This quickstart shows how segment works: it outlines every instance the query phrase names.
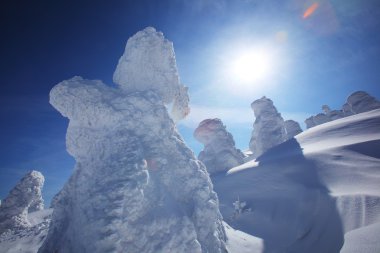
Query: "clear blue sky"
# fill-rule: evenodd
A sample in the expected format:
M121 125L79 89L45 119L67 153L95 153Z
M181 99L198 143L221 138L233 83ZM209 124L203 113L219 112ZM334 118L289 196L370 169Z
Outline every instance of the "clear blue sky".
M333 108L339 109L349 94L357 90L365 90L376 97L380 97L380 6L379 0L332 0L328 1L284 0L265 1L259 0L222 0L130 1L124 0L102 1L95 0L73 1L38 1L16 0L3 3L0 10L1 27L0 144L0 198L4 198L24 173L32 169L40 170L46 177L44 196L48 201L60 189L71 173L75 161L65 152L65 134L68 122L48 104L48 96L50 89L59 82L75 75L90 79L100 79L107 83L112 84L112 75L128 37L147 26L153 26L164 33L174 44L181 79L190 89L193 110L190 118L179 125L181 133L191 148L198 153L202 146L191 137L197 123L205 117L221 117L234 136L238 147L247 148L254 118L250 108L250 102L264 95L271 98L284 117L301 121L309 115L320 112L321 104L328 104ZM263 45L273 52L271 75L264 79L249 86L240 84L238 80L227 76L228 67L236 51L249 45ZM307 18L303 18L304 11L317 1L319 7Z

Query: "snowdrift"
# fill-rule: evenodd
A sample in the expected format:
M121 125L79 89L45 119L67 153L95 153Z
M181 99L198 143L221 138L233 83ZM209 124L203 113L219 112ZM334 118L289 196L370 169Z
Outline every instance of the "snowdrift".
M212 179L220 200L220 208L226 222L234 228L263 239L263 252L362 252L380 253L380 244L376 238L380 231L380 110L374 110L316 126L273 148L255 160L229 170L227 174L214 175Z

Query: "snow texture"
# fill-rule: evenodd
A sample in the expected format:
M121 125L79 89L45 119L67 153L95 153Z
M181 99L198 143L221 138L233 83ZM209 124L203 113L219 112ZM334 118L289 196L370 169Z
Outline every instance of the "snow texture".
M9 231L0 235L0 253L36 253L42 244L46 236L48 231L51 218L52 209L45 209L43 210L37 211L29 214L28 217L30 224L30 226L21 230L15 231Z
M256 159L232 169L226 174L213 175L212 179L220 200L220 209L225 220L234 228L264 240L262 253L339 253L363 252L368 253L380 252L380 245L378 240L380 219L380 109L378 109L329 122L304 131L293 138L275 147ZM251 212L242 212L238 217L234 216L236 199L246 203L246 208L251 208Z
M266 151L275 146L285 141L287 137L286 136L285 124L283 119L281 115L277 110L273 104L272 100L264 96L260 99L256 100L250 105L253 110L256 118L253 126L253 130L251 139L249 145L254 157L258 157Z
M188 107L189 99L187 92L187 88L183 86L180 82L176 64L173 43L166 39L161 32L157 32L154 27L148 27L129 38L126 45L124 54L120 58L113 76L114 82L123 90L128 93L139 91L143 91L152 90L159 95L165 104L174 103L175 105L173 110L174 120L178 120L184 118L190 112Z
M44 177L40 172L36 171L31 171L25 175L15 187L10 191L9 195L5 198L0 207L0 234L9 231L18 231L30 227L30 223L28 219L28 213L29 213L41 210L44 208L44 203L42 197L41 191L44 183Z
M290 139L302 132L302 130L298 122L297 122L293 120L287 120L284 122L286 133L286 140Z
M218 206L218 199L204 165L195 158L193 152L186 146L168 112L165 104L171 100L178 90L182 89L178 79L172 44L152 28L148 28L129 39L124 56L120 60L113 79L121 86L115 89L95 80L87 80L77 77L61 82L53 88L50 94L50 103L64 116L70 119L66 137L67 150L76 160L75 171L55 200L51 227L46 240L38 252L44 253L57 251L61 253L76 252L127 252L132 253L165 252L214 253L225 252L225 234Z
M380 103L377 99L370 95L366 92L362 91L358 91L351 94L347 99L346 103L344 103L341 110L331 110L328 105L323 105L321 109L325 112L310 117L305 120L306 127L309 128L331 121L356 114L369 111L380 108Z
M245 155L241 151L235 147L235 143L231 134L228 132L220 119L206 119L201 122L194 132L194 137L200 142L204 145L204 149L199 153L198 158L201 161L206 165L207 171L211 174L221 172L225 172L233 167L237 166L243 163Z

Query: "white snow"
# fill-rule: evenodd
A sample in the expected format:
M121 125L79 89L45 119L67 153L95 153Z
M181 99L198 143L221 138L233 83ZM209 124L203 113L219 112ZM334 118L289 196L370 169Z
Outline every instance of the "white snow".
M4 200L0 208L0 234L1 234L7 231L17 231L22 230L31 226L29 219L28 220L29 213L41 210L44 208L44 204L41 193L44 182L44 176L40 172L36 171L31 171L26 174L10 192L8 196Z
M379 235L380 209L380 110L374 110L333 121L311 128L292 139L271 149L255 160L231 169L226 175L218 175L211 177L220 200L220 208L225 221L234 228L263 239L265 252L298 252L303 253L338 252L343 245L342 252L380 252L380 248L373 233ZM252 212L244 212L239 216L233 215L234 209L233 203L238 199L245 202Z
M340 253L380 253L380 242L379 238L380 232L380 223L375 223L368 226L363 227L347 233L345 236L345 243L341 249Z
M112 79L123 90L128 93L139 91L153 90L159 95L165 104L174 102L173 113L173 119L178 120L184 118L190 112L188 107L189 99L187 92L187 88L182 85L179 78L174 51L173 43L166 39L161 32L156 31L154 27L148 27L143 30L138 32L127 41L124 54L120 58Z
M232 227L227 224L228 223L223 222L224 227L227 235L228 240L227 241L227 249L229 253L258 253L263 252L263 240L238 230L233 229Z
M172 44L153 28L146 28L129 39L125 51L113 76L119 87L113 88L97 80L87 80L80 77L75 77L57 84L50 92L50 103L69 120L66 138L67 151L76 159L75 171L55 200L51 226L46 240L38 252L47 253L58 251L63 253L80 252L86 253L119 252L154 253L158 252L209 253L225 253L225 234L218 206L218 200L204 165L195 158L193 152L186 146L165 106L174 100L174 115L180 118L186 114L188 100L187 89L179 83Z
M52 209L46 209L38 211L29 214L29 221L31 226L21 231L13 232L8 232L0 235L0 253L36 253L42 244L47 234L50 222L51 217Z
M347 99L345 104L343 104L342 109L338 110L331 110L328 105L323 105L321 109L325 112L310 117L305 120L306 126L307 128L311 128L317 125L324 124L324 123L338 119L356 114L366 112L380 108L380 102L374 97L364 91L356 91L350 95Z
M226 129L226 127L220 119L206 119L201 122L194 132L194 137L199 141L204 144L204 148L199 154L197 158L205 164L208 172L210 174L225 172L232 167L234 167L243 163L245 156L240 150L235 148L235 143L232 136Z
M284 120L274 105L272 100L265 97L265 96L252 102L251 107L254 112L255 118L256 118L253 127L252 136L249 145L254 157L258 157L269 149L285 141L287 137L286 132Z

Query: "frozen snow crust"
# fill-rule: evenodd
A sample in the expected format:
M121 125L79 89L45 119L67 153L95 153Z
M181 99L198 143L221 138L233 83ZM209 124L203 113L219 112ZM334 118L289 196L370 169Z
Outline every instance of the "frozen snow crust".
M114 76L115 82L119 84L119 88L112 88L99 81L77 77L61 82L53 88L50 94L50 103L66 117L70 119L66 138L67 150L76 159L76 166L73 174L55 200L52 221L46 240L38 252L58 252L62 253L91 252L127 252L132 253L155 252L214 253L225 252L225 234L218 206L218 200L205 167L194 156L193 152L185 145L165 107L180 89L187 96L186 90L179 84L171 43L164 39L162 33L155 32L154 28L147 28L128 40L126 51L120 60Z
M29 213L41 210L44 208L44 204L41 193L44 182L44 176L40 172L36 171L31 171L24 176L16 186L12 189L7 197L1 204L0 209L0 235L5 232L14 231L19 231L27 228L31 226L30 222L28 218L28 213Z

